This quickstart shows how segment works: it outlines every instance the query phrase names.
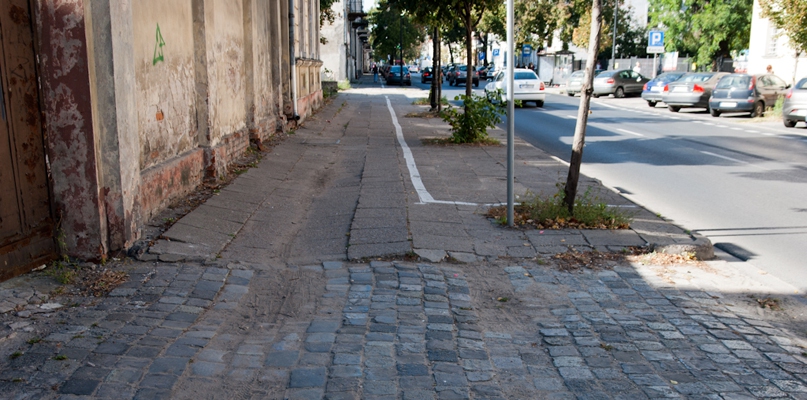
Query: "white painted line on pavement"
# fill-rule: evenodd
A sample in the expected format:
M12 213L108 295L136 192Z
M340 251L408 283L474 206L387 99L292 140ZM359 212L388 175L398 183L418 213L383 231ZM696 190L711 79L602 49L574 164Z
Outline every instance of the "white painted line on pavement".
M739 131L745 130L743 128L733 127L729 129Z
M570 164L570 163L563 160L555 156L549 156L553 159L565 165L565 166L569 166Z
M746 132L751 133L759 133L759 131L753 130L746 130Z
M576 121L577 117L575 116L565 115L562 117L570 119L575 119Z
M623 129L619 128L618 127L618 131L620 131L629 134L641 137L644 137L645 135L638 133Z
M421 204L430 204L428 203L441 204L466 205L476 206L479 204L475 203L450 201L439 201L434 199L427 190L423 183L419 173L412 153L405 141L402 130L388 96L385 96L387 104L396 133L396 136L403 151L405 160L409 171L411 181L418 195Z
M715 153L705 151L701 151L701 153L723 159L743 164L748 164L750 163L741 160L725 156L720 155Z
M767 136L776 136L775 134L767 132L762 132L762 135Z

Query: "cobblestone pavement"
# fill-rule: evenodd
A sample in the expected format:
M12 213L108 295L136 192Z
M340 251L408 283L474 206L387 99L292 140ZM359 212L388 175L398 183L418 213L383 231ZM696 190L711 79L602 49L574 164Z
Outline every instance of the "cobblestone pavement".
M717 399L770 398L807 398L807 369L803 333L751 306L749 298L699 290L681 290L637 272L635 267L621 262L611 270L564 272L554 266L523 262L508 264L425 264L375 261L365 265L334 262L302 267L281 266L140 264L130 271L131 280L94 304L17 318L27 322L46 317L59 321L48 333L37 328L0 342L5 353L0 363L0 398L104 398L443 399L593 399L694 398Z

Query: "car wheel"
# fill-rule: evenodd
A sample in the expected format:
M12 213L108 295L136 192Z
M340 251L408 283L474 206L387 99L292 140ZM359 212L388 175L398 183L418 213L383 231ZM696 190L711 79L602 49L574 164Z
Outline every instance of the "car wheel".
M657 101L647 101L649 107L654 108L656 107L657 103Z
M474 82L474 87L478 87L479 86L479 82L477 81Z
M621 98L625 97L624 89L622 87L618 87L615 92L614 95L615 98Z
M600 95L598 94L592 94L592 97L597 98L599 98Z
M681 107L679 106L668 106L668 109L672 112L679 112L679 111Z
M543 107L544 105L544 101L537 101L535 102L536 106L537 107Z
M570 97L574 97L575 93L573 92L567 92L567 95Z
M796 126L797 122L798 121L790 120L783 120L784 126L788 128L792 128Z
M710 113L712 117L719 117L721 115L721 111L710 108L709 109Z
M751 112L750 114L751 118L755 118L760 117L764 114L764 103L760 102L756 102L758 103L755 103L754 108Z

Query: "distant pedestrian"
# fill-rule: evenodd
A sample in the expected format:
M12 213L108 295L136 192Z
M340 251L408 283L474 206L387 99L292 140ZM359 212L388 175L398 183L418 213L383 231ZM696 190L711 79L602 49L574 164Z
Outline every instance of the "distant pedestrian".
M378 81L378 68L376 64L373 64L372 70L374 79L374 83L377 83Z
M531 61L528 66L528 69L533 70L535 69L534 65Z
M772 65L767 65L766 70L767 73L769 74L773 74L773 72Z
M636 64L634 68L633 67L633 71L640 75L641 71L641 66L639 62L636 62Z

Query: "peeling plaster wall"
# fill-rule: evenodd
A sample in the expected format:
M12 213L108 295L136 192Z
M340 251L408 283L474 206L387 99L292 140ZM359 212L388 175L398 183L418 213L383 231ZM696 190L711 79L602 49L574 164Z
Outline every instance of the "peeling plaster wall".
M298 63L298 108L303 119L322 103L318 33L308 30L317 26L318 0L297 0L301 17L316 20L298 24L293 32L296 41L306 45L294 59L289 53L289 1L238 0L32 0L45 135L51 171L53 200L68 255L92 260L132 244L144 223L177 199L193 190L207 177L217 177L246 150L250 140L261 141L294 123L287 118L292 113L290 60Z
M276 89L273 85L274 78L273 63L273 41L272 22L273 18L271 1L251 0L252 8L252 56L253 62L252 68L253 86L251 97L253 120L254 125L250 127L250 135L253 140L263 141L275 133L279 110L275 93Z
M190 2L182 0L138 0L133 2L133 41L136 82L137 116L140 139L140 169L144 170L198 148L196 118L192 20Z
M246 128L246 111L244 107L245 89L243 12L241 0L221 1L209 1L205 5L205 23L207 51L210 117L209 146L216 147L228 135Z
M90 81L88 66L84 5L83 0L36 0L31 4L34 11L37 42L44 122L53 191L53 200L57 214L58 228L64 236L64 244L69 255L77 257L94 259L106 253L104 233L106 220L98 181L95 137L93 133Z

